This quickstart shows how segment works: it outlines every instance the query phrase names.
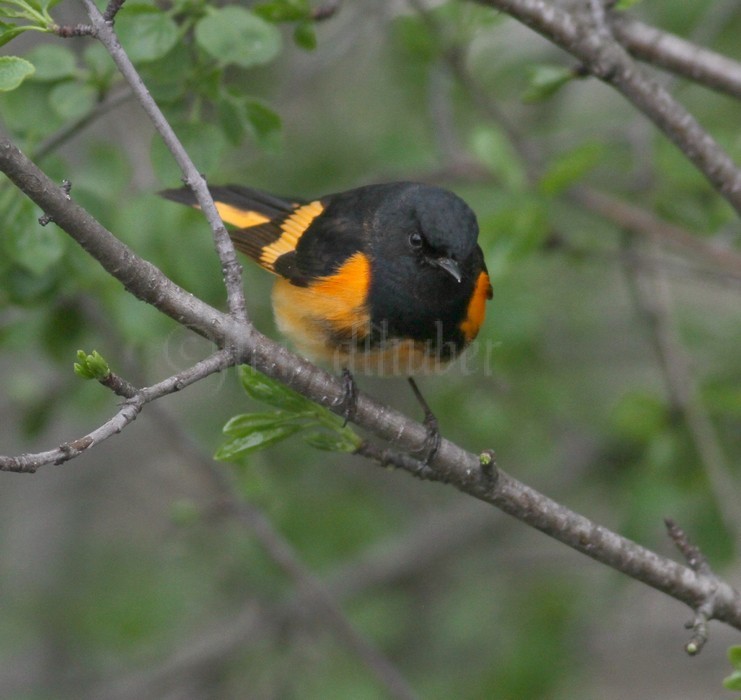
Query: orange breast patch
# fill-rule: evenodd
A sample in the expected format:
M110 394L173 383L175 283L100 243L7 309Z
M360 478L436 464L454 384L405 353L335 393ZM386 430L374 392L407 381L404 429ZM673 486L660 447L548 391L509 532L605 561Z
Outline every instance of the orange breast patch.
M492 290L489 277L487 273L482 271L478 277L474 291L467 308L466 317L460 324L460 329L464 336L466 342L471 342L477 336L485 317L485 307L486 301L492 297Z
M291 284L287 279L278 279L273 289L273 309L279 330L292 340L298 349L311 359L324 360L331 359L338 336L352 340L363 340L370 333L370 316L367 304L367 299L371 276L369 259L363 253L357 253L345 261L335 274L316 279L304 288Z

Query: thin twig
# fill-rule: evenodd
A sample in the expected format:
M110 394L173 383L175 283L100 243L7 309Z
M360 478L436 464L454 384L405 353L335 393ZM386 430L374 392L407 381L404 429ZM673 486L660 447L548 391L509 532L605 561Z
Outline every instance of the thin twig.
M636 58L669 71L681 77L698 83L736 98L741 98L741 63L672 34L645 24L623 13L611 13L610 23L615 36L627 50Z
M644 264L642 276L636 281L644 283L634 285L638 305L647 321L653 345L657 355L672 409L682 417L700 461L707 475L712 493L726 527L734 542L741 543L741 504L736 496L739 486L738 482L734 479L715 427L699 395L698 383L678 333L670 287L662 270L658 267L651 268Z
M735 275L741 277L741 254L730 248L721 248L677 225L663 220L651 212L638 206L588 186L581 186L570 189L568 197L581 206L633 233L652 238L663 245L667 245L693 255L699 255L714 265Z
M103 15L92 0L83 0L97 37L108 51L142 107L147 114L183 172L185 183L193 189L201 209L204 213L212 229L217 253L221 262L227 293L227 298L230 312L237 321L247 323L248 318L242 280L242 269L237 259L234 247L216 208L204 178L199 172L164 115L152 97L130 59L121 46L110 21Z
M123 431L140 413L145 404L177 391L233 364L232 353L222 350L196 364L152 386L138 390L124 402L121 408L113 417L91 432L75 440L63 443L56 448L39 453L16 456L0 456L0 471L8 471L22 473L34 473L39 467L51 464L58 465L82 454L94 446Z
M37 161L41 160L49 154L77 135L86 127L104 115L117 108L132 97L132 93L127 89L96 104L94 108L78 120L66 125L40 143L33 153L33 158Z
M103 17L106 22L112 23L114 20L117 14L123 6L126 0L109 0L109 1L103 13Z

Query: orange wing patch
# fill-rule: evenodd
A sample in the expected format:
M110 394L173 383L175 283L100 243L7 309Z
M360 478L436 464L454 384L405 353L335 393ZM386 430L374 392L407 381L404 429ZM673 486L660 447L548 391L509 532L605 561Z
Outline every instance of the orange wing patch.
M245 228L269 222L271 220L266 216L257 212L242 209L217 201L215 203L217 211L224 222L241 228Z
M318 201L314 201L298 207L287 217L281 221L275 221L276 226L280 227L280 234L276 240L263 247L260 253L259 263L268 269L273 270L275 261L284 254L294 251L301 237L311 224L324 210L324 206Z
M487 273L482 271L477 280L475 288L467 308L466 318L460 323L460 329L467 343L475 339L484 320L485 314L485 305L487 300L492 298L492 289L489 277Z

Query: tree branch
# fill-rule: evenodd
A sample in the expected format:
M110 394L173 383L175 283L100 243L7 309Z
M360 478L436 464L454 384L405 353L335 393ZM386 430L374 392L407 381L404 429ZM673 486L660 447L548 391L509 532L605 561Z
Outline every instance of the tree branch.
M731 158L699 124L696 119L661 86L643 73L619 43L594 30L593 24L578 16L543 0L476 0L481 4L487 5L509 14L580 60L591 74L614 87L657 126L685 155L740 215L741 213L741 172Z
M693 234L685 229L661 219L653 213L621 199L587 186L581 186L570 189L568 196L579 205L630 232L649 237L660 243L704 258L715 266L737 277L741 277L741 254L731 249L721 248L704 239Z
M659 267L649 265L645 274L637 279L634 289L639 307L645 317L664 380L671 407L684 421L692 444L709 481L709 486L723 522L737 549L741 541L741 505L736 497L739 485L733 474L723 449L716 429L702 401L697 380L691 366L690 359L682 344L677 328L671 292L665 276Z
M32 199L134 294L169 316L192 328L219 345L231 348L236 362L245 362L316 402L342 414L345 389L343 381L320 369L227 314L221 313L178 287L154 266L138 257L67 196L5 139L0 139L0 168ZM741 629L741 594L726 583L718 583L622 537L555 502L500 470L483 469L479 458L444 438L430 466L438 481L450 483L463 492L488 503L577 550L681 601L695 609L710 597L710 592L717 587L709 616ZM427 433L424 425L361 393L353 421L388 443L398 452L412 452L425 442Z
M109 4L104 16L92 0L83 0L97 38L105 46L142 107L159 133L184 174L184 182L193 190L199 204L211 227L218 256L221 262L230 313L238 320L247 322L247 312L242 280L242 268L236 257L236 252L211 196L204 178L199 172L151 95L133 64L122 47L113 29L112 19L123 3L113 0Z
M675 74L736 98L741 99L741 63L672 34L645 24L621 12L609 14L610 25L615 36L630 54L640 60L662 68Z
M140 389L126 400L119 411L110 419L96 429L81 438L65 443L54 449L34 454L26 454L18 456L0 456L0 470L23 473L34 473L39 467L51 464L58 465L80 455L96 445L121 432L138 416L145 404L178 391L214 373L218 372L234 363L232 354L222 349L191 367L168 378L150 387Z

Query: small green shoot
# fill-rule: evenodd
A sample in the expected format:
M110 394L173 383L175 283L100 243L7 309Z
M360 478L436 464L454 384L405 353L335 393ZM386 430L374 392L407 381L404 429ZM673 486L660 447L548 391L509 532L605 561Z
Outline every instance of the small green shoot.
M111 374L110 368L106 360L95 350L91 354L87 354L82 350L77 350L77 356L78 362L74 363L74 372L80 377L84 379L90 379L103 380Z

